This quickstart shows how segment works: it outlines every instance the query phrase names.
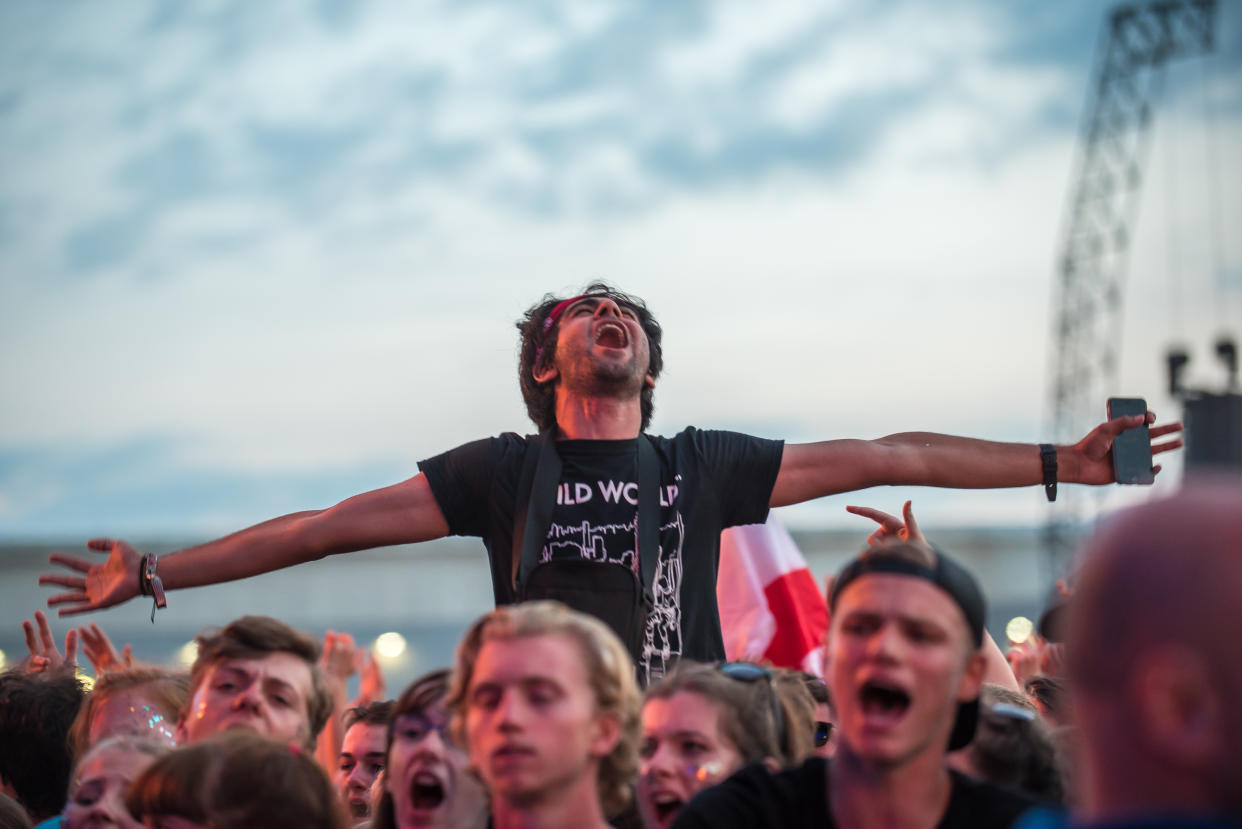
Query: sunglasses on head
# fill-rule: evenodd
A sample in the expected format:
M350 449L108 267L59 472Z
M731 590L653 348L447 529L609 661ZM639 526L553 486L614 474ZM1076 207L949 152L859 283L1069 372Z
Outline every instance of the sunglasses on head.
M1030 709L1009 703L997 703L992 705L987 709L990 713L1009 720L1031 722L1037 718L1037 714Z
M752 683L763 680L767 682L773 720L775 729L776 746L783 746L784 742L783 737L785 726L781 706L773 682L773 675L766 667L746 662L724 662L717 666L718 670L727 677L741 682Z
M817 749L826 746L830 740L832 731L834 727L832 723L824 721L815 721L814 745Z

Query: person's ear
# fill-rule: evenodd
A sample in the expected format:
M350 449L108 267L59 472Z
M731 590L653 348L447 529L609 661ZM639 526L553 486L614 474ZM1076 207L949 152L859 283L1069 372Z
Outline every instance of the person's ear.
M1137 708L1136 726L1153 750L1188 765L1201 767L1212 762L1222 733L1222 708L1203 660L1185 648L1166 647L1149 654L1141 659L1134 669L1132 691Z
M549 382L557 378L560 374L553 363L549 363L542 368L537 367L533 368L531 373L533 378L537 383L541 384Z
M647 373L644 378L643 382L646 387L654 389L656 382L654 377L649 373Z
M980 648L971 653L957 691L956 698L959 702L967 702L978 698L980 693L988 661Z
M590 755L596 758L602 758L611 753L621 739L621 725L616 715L609 713L601 713L594 718L593 728L594 732L589 744Z

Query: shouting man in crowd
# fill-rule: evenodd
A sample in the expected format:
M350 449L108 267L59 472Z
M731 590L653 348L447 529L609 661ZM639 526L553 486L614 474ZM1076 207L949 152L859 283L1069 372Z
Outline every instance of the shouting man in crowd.
M838 742L833 761L815 756L800 766L774 774L763 764L753 764L715 788L703 792L681 811L673 829L704 827L886 827L896 829L931 827L1007 828L1033 803L1022 795L969 778L945 766L945 752L970 744L978 715L978 698L987 663L983 649L985 605L981 590L971 574L947 556L917 541L870 549L844 567L833 582L829 597L831 616L827 645L826 680L836 707Z

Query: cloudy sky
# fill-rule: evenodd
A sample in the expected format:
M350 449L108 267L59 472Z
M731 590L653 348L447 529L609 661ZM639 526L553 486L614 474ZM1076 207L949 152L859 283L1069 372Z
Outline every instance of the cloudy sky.
M1048 436L1047 381L1053 270L1088 79L1106 5L1080 2L621 2L68 2L6 1L0 16L0 537L212 534L409 477L418 459L487 433L530 430L517 390L515 318L539 297L601 277L646 298L665 324L667 369L657 394L656 431L670 433L689 423L803 441L924 429L1024 441ZM1217 55L1170 66L1155 124L1127 292L1119 392L1145 396L1161 414L1177 414L1163 390L1162 351L1174 339L1191 345L1197 381L1220 384L1208 345L1222 327L1237 333L1242 297L1242 7L1222 3ZM913 493L927 523L1026 523L1045 517L1041 492ZM906 492L878 491L784 511L792 525L841 524L847 501L895 507Z

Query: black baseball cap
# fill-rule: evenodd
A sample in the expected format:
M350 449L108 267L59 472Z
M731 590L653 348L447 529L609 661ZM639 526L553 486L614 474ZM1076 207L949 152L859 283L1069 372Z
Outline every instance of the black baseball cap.
M844 566L836 576L829 597L829 609L834 610L839 595L850 583L867 574L889 574L904 575L928 581L946 593L962 611L976 648L982 645L986 607L984 595L975 578L968 570L936 547L929 545L896 544L891 546L868 549ZM972 741L979 716L979 700L959 703L948 747L949 752L963 748ZM915 547L921 557L929 552L934 563L927 565L900 553L902 547Z

